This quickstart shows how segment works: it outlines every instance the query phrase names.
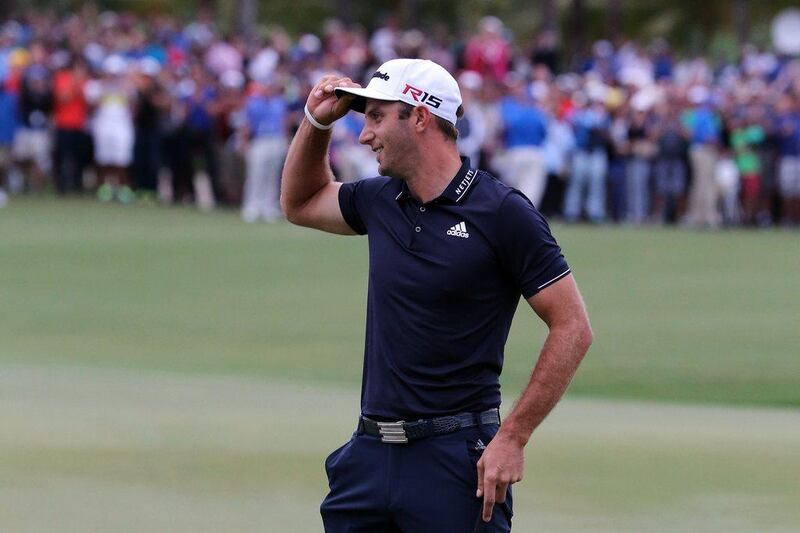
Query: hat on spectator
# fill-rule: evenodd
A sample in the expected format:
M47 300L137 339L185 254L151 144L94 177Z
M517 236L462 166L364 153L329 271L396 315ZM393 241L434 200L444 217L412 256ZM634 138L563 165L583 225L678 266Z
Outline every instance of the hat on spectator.
M367 86L363 88L343 87L336 88L335 92L338 98L344 93L356 96L349 108L362 113L366 110L366 99L373 99L385 101L402 101L415 107L425 105L431 113L455 125L459 115L462 98L458 84L451 74L441 66L429 60L415 59L393 59L382 64L372 76Z
M149 77L154 77L158 75L161 69L161 65L158 60L150 56L148 56L139 60L139 68L142 74Z
M127 64L125 60L122 56L114 54L107 57L103 62L103 70L108 74L116 76L121 75L125 72Z
M503 22L498 18L494 16L486 16L481 19L479 26L481 31L492 33L497 35L501 34L504 28Z
M478 73L474 71L467 70L467 71L462 72L458 79L458 82L460 86L468 90L475 91L479 90L482 86L483 82L482 76Z
M687 93L687 97L690 103L697 105L705 103L708 101L710 94L709 89L701 85L697 85L690 88Z
M243 74L237 70L226 70L220 77L220 83L224 88L237 90L242 88L245 83L245 78Z

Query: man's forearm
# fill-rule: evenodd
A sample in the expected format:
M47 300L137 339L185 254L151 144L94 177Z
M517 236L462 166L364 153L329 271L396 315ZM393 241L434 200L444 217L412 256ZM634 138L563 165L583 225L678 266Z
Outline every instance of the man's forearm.
M571 326L561 326L550 330L528 384L502 425L501 431L506 437L525 445L533 432L555 406L566 390L591 342L591 330L582 324Z
M290 145L284 166L281 183L281 206L288 218L292 219L292 213L300 208L321 189L334 179L329 163L328 152L331 136L330 130L320 130L311 125L307 120L303 119Z

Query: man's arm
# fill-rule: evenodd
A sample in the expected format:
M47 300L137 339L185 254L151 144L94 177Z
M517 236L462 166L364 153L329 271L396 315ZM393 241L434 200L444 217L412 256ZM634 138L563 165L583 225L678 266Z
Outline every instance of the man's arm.
M533 432L562 397L592 341L593 335L583 301L571 274L567 276L528 299L529 304L541 319L547 324L549 331L529 383L492 441L487 447L478 463L478 478L477 497L483 497L483 521L490 521L494 502L504 502L508 485L522 480L524 466L524 448Z
M351 234L355 233L344 220L338 201L338 192L341 184L335 182L328 156L331 130L320 130L304 118L289 148L282 175L281 190L281 207L288 220L292 223L338 234ZM334 88L341 86L356 86L349 79L332 76L324 76L312 90L307 101L307 106L315 120L323 124L330 124L347 113L351 97L343 96L340 100L334 95Z

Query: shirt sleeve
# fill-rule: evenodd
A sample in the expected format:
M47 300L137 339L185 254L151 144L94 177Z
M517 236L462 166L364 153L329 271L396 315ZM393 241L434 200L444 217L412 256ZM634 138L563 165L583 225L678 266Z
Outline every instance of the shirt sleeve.
M523 297L527 299L570 273L570 269L545 219L523 194L514 190L503 200L498 213L498 253L504 269L516 285Z
M371 216L372 209L375 203L375 199L381 189L387 183L387 178L380 177L363 179L356 182L342 184L339 190L338 197L339 204L343 217L352 230L361 235L367 234Z

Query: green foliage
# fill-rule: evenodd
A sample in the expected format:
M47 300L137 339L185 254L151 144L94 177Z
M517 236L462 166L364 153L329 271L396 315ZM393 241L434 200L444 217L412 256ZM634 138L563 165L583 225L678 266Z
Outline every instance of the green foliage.
M291 2L271 0L97 0L88 4L103 10L131 11L140 14L167 13L182 19L192 18L201 7L210 9L216 22L223 31L234 31L242 1L251 1L257 4L257 20L252 22L257 26L281 25L295 35L306 32L320 33L325 19L336 18L372 29L391 15L405 28L418 28L427 31L444 26L457 36L473 33L481 16L492 15L502 18L517 43L524 49L544 23L542 10L545 3L520 0L410 0L403 1L379 0L364 2L353 0L295 0ZM571 53L582 39L589 42L601 38L614 38L613 31L646 44L657 38L666 38L680 53L697 54L712 54L715 59L731 58L737 52L739 32L736 13L743 13L744 26L752 41L763 46L770 44L769 23L779 10L796 5L792 0L772 0L768 2L753 2L745 0L636 0L582 0L582 10L576 11L573 0L550 0L554 4L557 19L555 25L560 31L564 50ZM63 13L77 11L87 4L86 0L34 0L24 3L18 0L9 0L0 13L18 11L29 6ZM575 17L580 18L579 31L575 27Z

